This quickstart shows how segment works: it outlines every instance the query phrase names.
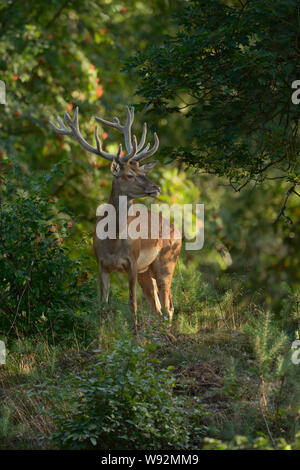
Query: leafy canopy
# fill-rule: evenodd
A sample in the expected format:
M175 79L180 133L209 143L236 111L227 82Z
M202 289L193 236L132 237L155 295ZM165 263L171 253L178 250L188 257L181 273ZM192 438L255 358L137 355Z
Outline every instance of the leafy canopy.
M259 0L232 2L221 0L192 0L184 3L182 8L174 17L178 27L177 33L166 38L162 46L149 48L144 52L137 54L128 61L127 67L138 71L141 81L138 93L142 95L146 103L167 114L181 111L188 120L189 142L175 149L173 155L207 172L219 175L226 175L237 187L251 181L259 181L271 175L292 182L294 190L299 181L299 140L298 123L300 115L300 108L291 103L291 83L300 77L300 42L299 3L295 0L272 0L264 3Z

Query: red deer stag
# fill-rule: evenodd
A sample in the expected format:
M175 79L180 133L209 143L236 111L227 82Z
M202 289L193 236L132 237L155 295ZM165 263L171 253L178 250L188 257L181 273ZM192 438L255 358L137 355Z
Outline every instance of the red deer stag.
M146 297L154 311L160 316L165 309L171 322L174 311L170 290L173 274L182 244L180 231L159 214L146 210L139 210L139 216L142 211L147 225L146 236L142 235L137 237L123 237L124 229L118 222L120 214L120 196L126 196L127 214L132 207L134 198L149 197L156 197L160 194L161 188L147 178L146 174L154 167L157 161L140 166L140 162L151 156L158 150L159 142L156 132L154 145L150 148L150 144L145 145L148 124L144 123L141 140L138 145L135 135L131 136L131 129L134 119L134 108L126 107L127 117L125 125L121 125L119 119L115 117L113 123L96 116L96 121L113 128L124 135L127 154L121 157L122 147L120 143L117 154L110 154L104 151L97 133L97 125L95 131L96 148L89 144L83 137L80 132L78 120L78 107L75 111L73 120L68 113L64 114L65 125L58 116L59 128L55 124L49 123L57 134L73 136L85 150L100 156L111 162L111 171L114 176L110 198L108 203L114 207L116 216L116 238L99 239L95 230L93 245L98 264L102 298L107 302L109 291L109 278L112 271L127 273L129 282L129 296L130 304L134 317L134 326L137 333L137 316L136 285L138 281ZM125 230L138 214L125 216ZM159 228L153 238L153 224ZM103 219L104 215L100 215L97 219L97 224Z

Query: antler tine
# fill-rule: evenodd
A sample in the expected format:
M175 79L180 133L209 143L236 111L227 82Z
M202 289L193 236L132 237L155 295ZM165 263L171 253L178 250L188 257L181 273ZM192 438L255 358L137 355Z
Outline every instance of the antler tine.
M137 148L137 152L139 152L143 147L145 143L147 132L147 124L145 121L143 125L143 130L141 139L139 144Z
M135 156L137 152L137 140L135 135L133 135L133 144L132 151L130 153L123 157L122 161L127 162L134 159Z
M97 147L97 151L100 153L102 150L102 145L98 135L98 128L96 124L94 131L94 134Z
M146 140L147 130L147 124L144 122L142 136L138 145L135 136L131 137L131 129L134 119L134 107L128 108L130 107L126 106L126 112L127 116L125 124L121 126L119 119L116 117L113 118L113 122L104 119L97 116L95 116L96 121L113 128L124 135L126 149L128 154L122 158L122 161L128 161L132 160L139 161L143 160L149 157L155 153L158 149L159 145L159 141L158 137L156 133L154 133L155 141L153 146L151 149L149 144L143 149Z
M110 161L113 161L114 159L118 159L118 154L116 155L110 154L104 151L102 148L101 140L99 139L97 126L95 126L95 128L94 133L97 147L97 151L99 155L106 159Z
M129 108L127 105L126 109L127 117L125 125L121 125L119 119L116 117L112 118L114 122L108 121L104 119L97 116L95 116L96 121L113 128L124 135L126 149L129 155L132 151L131 130L131 129L134 119L134 107Z
M68 135L74 137L79 143L82 147L88 151L97 155L101 156L107 160L112 161L117 158L117 155L110 154L104 151L103 151L100 140L97 133L97 125L95 128L95 132L96 148L91 145L85 140L81 134L79 127L78 110L77 106L74 113L74 120L66 111L64 114L64 119L66 124L68 125L70 129L68 129L60 117L56 117L60 127L56 126L55 124L50 121L50 126L56 133L64 135Z
M115 117L112 119L116 122L111 122L97 116L95 116L95 120L103 124L116 129L118 132L122 133L123 131L123 126L121 126L121 125L118 118L116 117Z
M120 158L122 151L122 145L120 142L119 146L118 151L116 158L117 161L120 162Z
M149 151L150 144L149 144L140 152L135 155L134 160L135 161L141 161L151 156L158 150L159 146L159 141L158 137L156 133L154 133L154 135L155 141L153 146Z
M64 124L62 120L59 116L57 116L57 120L60 126L61 127L56 126L52 121L49 121L49 124L52 129L57 133L59 134L70 135L72 134L72 130L67 129L67 128Z
M126 108L127 117L125 125L123 127L123 131L125 142L126 149L129 155L130 154L131 154L133 148L132 143L131 133L131 129L134 119L134 107L129 108L127 105Z

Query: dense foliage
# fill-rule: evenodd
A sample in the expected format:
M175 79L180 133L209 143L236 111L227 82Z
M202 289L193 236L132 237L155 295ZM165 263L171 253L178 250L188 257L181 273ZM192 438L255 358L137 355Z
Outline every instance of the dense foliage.
M300 76L300 43L299 6L297 0L273 0L265 3L257 0L234 2L193 0L182 4L182 9L174 16L178 29L176 34L167 37L161 46L154 46L138 54L130 61L130 68L137 68L141 82L139 92L146 102L166 114L181 110L189 120L189 139L174 150L174 155L182 157L185 161L210 173L229 176L233 183L244 184L252 180L259 181L271 173L267 171L276 168L278 177L285 178L295 185L299 184L299 138L298 134L299 108L291 103L292 82Z
M70 139L55 135L47 123L67 111L72 114L75 106L79 106L81 132L92 143L96 114L111 120L116 113L122 120L125 113L124 106L138 101L133 99L134 76L119 72L125 55L133 53L158 40L162 33L167 33L170 13L180 3L174 0L170 6L168 0L155 0L149 4L131 0L124 2L117 0L90 0L48 1L46 9L44 1L7 2L0 0L0 62L1 78L6 84L6 106L1 105L0 135L0 159L17 155L29 174L43 171L62 159L67 159L63 168L64 174L51 188L52 194L60 198L69 205L72 200L72 210L78 215L83 215L83 226L94 220L96 204L107 197L109 172L105 161L82 151L79 144ZM107 151L111 152L117 148L118 134L106 128L99 128L99 134ZM137 112L135 127L138 136L141 132L144 116ZM166 134L173 132L164 123L165 132L159 132L163 143Z
M300 337L299 192L299 107L291 103L291 82L299 78L299 8L297 0L206 0L150 0L144 3L137 0L67 0L31 1L0 1L0 79L6 83L6 105L1 104L0 135L0 338L8 344L7 363L0 367L0 448L149 448L208 449L299 448L300 366L291 361L291 344ZM116 115L123 121L125 104L136 105L135 133L140 136L143 121L147 121L149 142L157 130L160 139L159 162L150 177L162 187L160 202L182 204L205 203L205 242L202 251L181 252L172 287L175 312L172 328L151 314L138 291L139 335L132 339L127 278L116 273L111 276L111 296L108 304L102 304L97 293L97 270L92 244L96 207L109 197L111 178L108 162L82 151L77 141L55 135L47 123L78 105L82 134L92 144L96 114L110 120ZM119 134L100 126L99 132L105 151L116 151Z
M79 375L69 377L64 389L61 384L56 385L46 384L40 393L51 398L59 397L58 405L56 409L50 411L56 426L55 432L49 437L54 444L71 449L85 449L94 447L100 449L154 449L161 448L186 449L190 444L192 427L188 425L188 414L184 399L173 395L175 381L169 370L155 370L155 362L149 354L150 346L144 348L123 340L117 343L111 354L102 354L97 358L97 362L84 371Z
M8 337L12 333L19 335L40 333L62 338L66 338L76 322L76 312L73 307L77 304L77 313L85 304L89 290L86 286L87 277L82 260L72 260L67 250L63 245L64 239L70 235L72 224L70 217L66 218L66 214L61 212L47 192L47 182L62 172L56 168L42 179L29 181L22 176L20 167L9 160L1 165L0 188L0 333Z

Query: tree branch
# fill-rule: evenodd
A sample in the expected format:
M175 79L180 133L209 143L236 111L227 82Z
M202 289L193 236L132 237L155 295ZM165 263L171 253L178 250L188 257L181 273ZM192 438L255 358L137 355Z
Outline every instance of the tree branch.
M45 27L45 29L48 29L56 20L60 15L69 2L71 0L66 0L56 12L52 18L47 24Z
M274 223L275 224L278 222L281 217L285 218L290 224L293 224L293 222L291 218L285 214L287 203L289 198L292 194L293 193L300 197L300 194L295 191L296 183L293 183L293 184L289 189L286 194L283 204L277 217Z

